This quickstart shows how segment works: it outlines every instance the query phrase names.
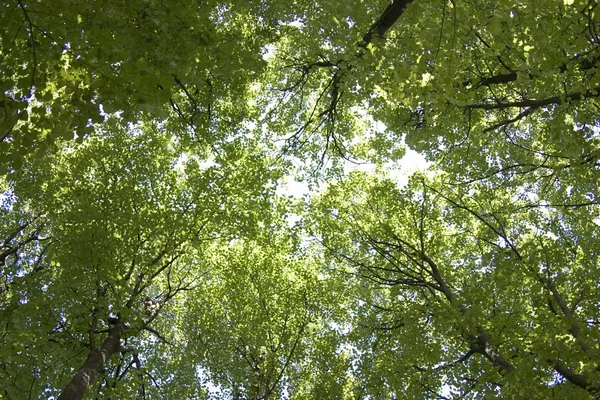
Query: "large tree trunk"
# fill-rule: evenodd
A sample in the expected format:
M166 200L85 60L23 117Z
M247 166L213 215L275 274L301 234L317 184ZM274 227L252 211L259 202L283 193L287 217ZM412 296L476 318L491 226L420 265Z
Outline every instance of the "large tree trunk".
M78 400L82 399L86 391L98 375L105 367L106 363L110 358L120 347L121 333L122 335L124 324L119 321L115 326L110 329L108 336L99 348L92 350L84 363L61 393L57 400Z

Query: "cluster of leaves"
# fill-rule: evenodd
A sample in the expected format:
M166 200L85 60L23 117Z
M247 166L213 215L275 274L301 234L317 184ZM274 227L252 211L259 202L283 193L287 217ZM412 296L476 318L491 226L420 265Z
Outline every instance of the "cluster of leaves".
M0 398L228 398L232 399L337 398L596 398L600 395L599 234L600 140L600 21L595 0L502 1L406 0L340 3L325 1L226 1L41 2L3 1L0 19L0 335ZM403 183L385 174L386 168L400 166L407 146L425 156L432 166ZM301 200L287 196L281 187L292 175L307 177L311 192ZM350 162L372 162L369 172L350 172Z
M579 204L549 204L545 198L535 203L508 189L489 191L472 186L465 192L463 187L415 176L406 188L399 189L393 181L355 174L343 183L332 187L315 201L312 216L317 233L336 266L335 273L356 276L370 286L362 298L365 304L355 318L356 331L352 335L359 350L360 374L380 398L402 393L410 398L439 397L444 386L457 396L474 397L485 394L510 398L529 396L537 398L585 398L585 391L597 395L599 382L597 345L600 335L597 323L598 307L598 221L590 220L589 209Z
M0 89L1 128L0 135L0 162L3 174L20 167L26 154L55 149L55 141L60 138L81 140L94 131L95 124L102 123L108 114L116 113L124 122L136 122L145 113L158 120L170 117L188 129L178 129L183 139L192 139L205 145L213 141L212 135L228 131L243 118L253 113L246 100L250 84L260 75L265 63L262 57L263 47L275 39L275 30L280 20L286 20L288 9L258 2L213 2L172 4L164 1L142 0L135 2L90 2L74 4L60 0L53 2L3 2L0 36L0 68L3 78Z
M82 362L82 350L96 349L114 320L123 322L125 338L132 337L141 343L137 348L151 345L145 333L167 340L152 324L160 311L178 294L195 289L201 276L209 269L212 247L227 240L250 235L256 225L254 214L265 214L269 204L268 199L274 187L269 183L277 173L261 163L258 155L231 144L229 154L215 159L212 165L204 165L195 158L183 162L169 132L146 126L131 130L116 127L76 148L31 163L16 174L12 192L20 201L6 205L5 247L3 262L3 348L16 350L2 360L4 377L16 377L4 386L8 396L21 397L24 389L37 393L52 381L64 381L64 374L51 379L57 364L76 365ZM67 368L61 371L68 376L72 372ZM36 385L28 385L35 376ZM38 342L32 338L46 338Z

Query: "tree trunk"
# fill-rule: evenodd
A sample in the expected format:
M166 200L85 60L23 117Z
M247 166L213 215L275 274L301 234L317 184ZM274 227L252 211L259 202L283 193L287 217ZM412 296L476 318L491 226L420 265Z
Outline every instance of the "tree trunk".
M108 336L99 348L93 349L84 363L61 393L57 400L78 400L82 399L86 391L98 375L105 367L106 363L115 352L117 352L120 346L121 335L123 331L124 323L118 322L115 326L110 329Z

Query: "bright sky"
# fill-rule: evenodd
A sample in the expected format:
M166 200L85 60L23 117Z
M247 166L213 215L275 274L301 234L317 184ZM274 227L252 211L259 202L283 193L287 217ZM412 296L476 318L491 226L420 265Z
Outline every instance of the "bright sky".
M414 172L426 170L430 165L423 156L416 152L407 148L404 157L398 162L389 165L385 170L388 176L396 181L400 187L408 184L408 179ZM296 198L300 198L309 193L309 188L307 182L300 182L289 176L285 178L284 183L276 192L280 195L290 195ZM355 170L368 172L372 172L376 169L374 164L361 164L357 165L348 163L345 166L346 173ZM327 186L324 184L320 188L321 191Z

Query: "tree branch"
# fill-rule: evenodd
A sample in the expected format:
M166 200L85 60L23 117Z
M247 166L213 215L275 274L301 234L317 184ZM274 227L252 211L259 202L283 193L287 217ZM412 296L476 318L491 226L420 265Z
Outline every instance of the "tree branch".
M364 48L371 43L375 35L378 39L382 39L387 31L392 27L405 10L407 5L411 3L414 0L392 0L385 10L381 13L379 17L371 26L367 33L363 37L361 45Z

